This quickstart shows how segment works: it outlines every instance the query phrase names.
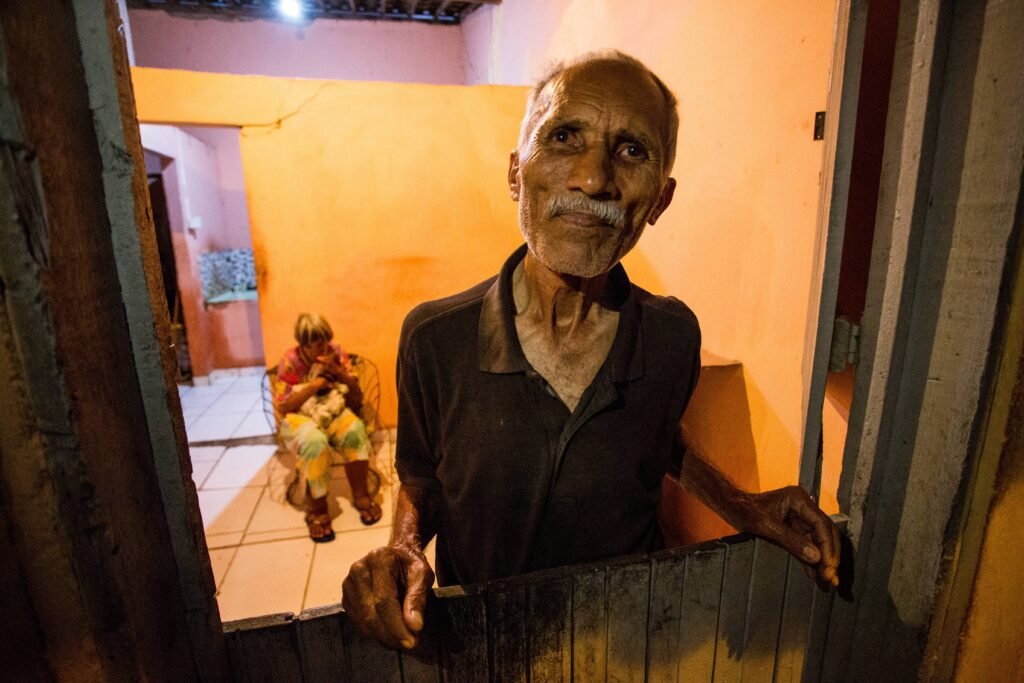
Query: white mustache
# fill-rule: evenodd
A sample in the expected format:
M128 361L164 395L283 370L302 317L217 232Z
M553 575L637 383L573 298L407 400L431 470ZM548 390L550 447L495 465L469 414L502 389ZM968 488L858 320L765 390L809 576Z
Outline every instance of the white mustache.
M549 202L548 211L549 218L553 218L566 213L578 213L590 215L611 226L621 229L625 223L625 211L613 202L596 200L584 195L557 195Z

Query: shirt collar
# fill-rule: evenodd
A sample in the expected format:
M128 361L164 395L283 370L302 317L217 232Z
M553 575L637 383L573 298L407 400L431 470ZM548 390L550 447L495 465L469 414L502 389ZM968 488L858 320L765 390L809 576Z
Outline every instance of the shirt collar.
M515 327L515 309L512 287L512 277L516 267L528 252L525 243L507 259L498 276L483 297L478 327L479 370L497 374L525 373L529 366L521 347ZM631 282L621 264L617 264L608 276L613 300L619 306L620 314L619 323L614 342L602 370L609 369L613 382L631 381L643 375L643 342L639 318L639 311Z

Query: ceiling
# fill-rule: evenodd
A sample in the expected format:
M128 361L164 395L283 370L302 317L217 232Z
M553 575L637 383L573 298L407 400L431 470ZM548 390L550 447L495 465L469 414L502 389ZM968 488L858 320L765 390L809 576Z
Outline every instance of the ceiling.
M298 0L304 8L305 22L316 19L414 21L440 25L460 24L461 19L482 5L500 4L501 0ZM285 21L277 9L278 0L126 0L129 8L161 9L178 16L207 17L227 20L270 19Z

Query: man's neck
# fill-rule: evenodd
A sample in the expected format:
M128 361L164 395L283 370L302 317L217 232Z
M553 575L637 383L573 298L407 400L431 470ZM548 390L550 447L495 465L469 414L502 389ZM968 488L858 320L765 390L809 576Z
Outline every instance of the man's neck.
M579 332L582 324L606 312L608 273L590 278L562 274L549 269L529 251L513 273L513 294L517 317L522 315L531 327L542 329L553 338L559 338Z
M517 334L527 361L551 386L570 411L574 411L605 360L614 341L619 319L619 312L607 304L607 274L594 278L584 278L554 273L529 252L513 273L513 293L517 314L515 320Z

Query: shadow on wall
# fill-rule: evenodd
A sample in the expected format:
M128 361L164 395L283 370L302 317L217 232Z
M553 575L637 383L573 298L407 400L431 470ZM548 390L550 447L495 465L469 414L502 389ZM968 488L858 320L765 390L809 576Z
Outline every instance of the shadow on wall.
M707 352L702 352L701 376L683 420L685 426L705 456L743 490L760 491L757 458L743 368L740 363L719 358ZM695 497L686 492L673 479L666 477L663 483L663 496L659 513L662 529L669 547L688 545L737 533L734 529Z

